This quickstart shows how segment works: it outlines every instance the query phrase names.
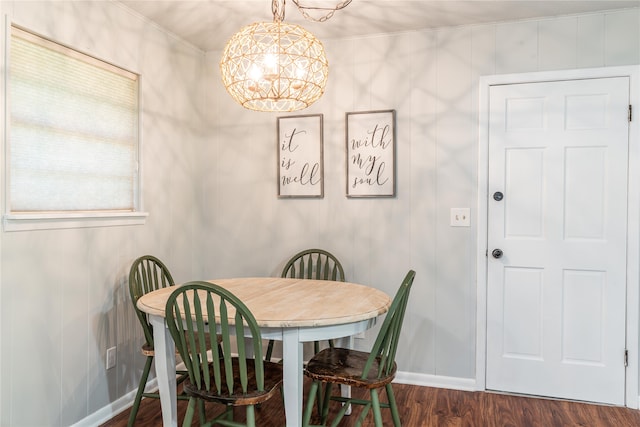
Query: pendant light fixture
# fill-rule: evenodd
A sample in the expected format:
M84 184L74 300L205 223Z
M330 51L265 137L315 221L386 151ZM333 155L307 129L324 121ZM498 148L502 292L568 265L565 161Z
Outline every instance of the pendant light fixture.
M300 26L283 22L285 11L285 0L272 0L273 22L258 22L244 27L229 40L223 52L220 67L223 83L227 91L239 104L248 109L259 111L273 111L280 112L301 110L308 107L321 97L324 92L329 70L328 63L322 43L312 34ZM334 11L347 5L352 0L348 0L336 7L318 21L326 20ZM309 15L300 4L300 0L293 0L305 18L310 19Z

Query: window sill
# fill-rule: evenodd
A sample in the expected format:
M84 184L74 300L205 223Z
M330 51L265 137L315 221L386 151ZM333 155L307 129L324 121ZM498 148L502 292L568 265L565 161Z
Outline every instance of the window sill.
M143 212L75 212L73 213L33 213L5 214L3 217L3 228L5 232L16 231L23 231L53 229L86 228L91 227L123 226L136 225L144 225L147 217L149 213Z

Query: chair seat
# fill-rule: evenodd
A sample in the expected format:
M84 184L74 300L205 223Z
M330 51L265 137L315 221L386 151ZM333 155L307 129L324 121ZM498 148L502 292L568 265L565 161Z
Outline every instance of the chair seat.
M155 354L154 347L148 343L145 342L142 346L141 349L141 353L145 356L155 356Z
M315 355L308 363L305 371L305 375L317 381L334 383L368 389L379 388L389 383L394 379L396 371L396 366L395 361L392 369L389 374L378 377L379 365L379 358L375 359L373 363L366 379L362 379L362 373L370 353L342 348L327 348Z
M225 381L222 381L220 393L216 388L213 373L212 363L210 364L211 380L211 390L208 390L200 388L188 379L184 382L184 391L188 395L200 398L207 401L213 401L222 403L233 406L250 405L261 403L271 398L273 394L277 392L282 383L282 366L278 363L268 362L264 362L264 391L257 391L255 369L254 363L247 363L247 377L249 384L250 393L244 394L241 387L239 368L239 359L235 357L232 359L233 375L234 379L233 384L233 390L229 391ZM225 378L226 374L224 364L220 364L221 370L221 378Z

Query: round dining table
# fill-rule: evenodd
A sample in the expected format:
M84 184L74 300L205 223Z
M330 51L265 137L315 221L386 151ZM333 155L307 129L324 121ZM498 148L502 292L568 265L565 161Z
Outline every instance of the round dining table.
M229 290L247 306L254 316L260 328L262 338L282 341L283 379L286 427L301 427L303 399L303 342L347 338L343 343L349 343L348 337L364 332L375 324L377 317L387 311L391 303L390 297L380 290L356 283L322 280L267 277L248 277L244 278L216 279L209 281ZM174 287L168 287L146 294L137 301L138 308L147 314L153 327L155 353L156 373L161 402L163 426L177 426L177 418L175 345L165 322L165 304Z

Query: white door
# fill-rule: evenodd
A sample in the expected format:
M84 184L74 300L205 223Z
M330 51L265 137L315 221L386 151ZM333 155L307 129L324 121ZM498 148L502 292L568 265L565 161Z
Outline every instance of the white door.
M625 389L625 341L627 190L629 78L621 77L504 85L490 87L488 206L487 346L486 389L624 405Z

